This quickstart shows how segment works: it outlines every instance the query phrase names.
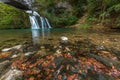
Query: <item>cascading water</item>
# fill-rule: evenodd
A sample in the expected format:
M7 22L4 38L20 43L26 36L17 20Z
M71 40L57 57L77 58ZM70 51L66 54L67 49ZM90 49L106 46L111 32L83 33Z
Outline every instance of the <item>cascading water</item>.
M35 11L27 11L25 12L31 14L29 16L31 25L32 33L33 43L36 44L41 44L39 43L44 42L44 39L50 34L50 30L51 26L47 18L44 18L41 16ZM41 29L41 31L39 30L37 29ZM41 36L41 40L40 38ZM41 33L40 34L40 32L41 32ZM47 35L46 36L46 34L47 34Z
M51 28L51 26L47 18L44 18L41 16L35 11L27 11L25 12L30 14L29 19L30 17L31 27L33 29L41 29L39 28L43 29L47 28ZM38 20L38 18L39 18L39 19ZM39 25L39 23L40 23L40 24Z
M45 18L45 20L48 26L48 28L51 28L51 26L47 18Z
M31 25L32 30L33 29L39 29L39 25L35 16L29 16L32 27Z

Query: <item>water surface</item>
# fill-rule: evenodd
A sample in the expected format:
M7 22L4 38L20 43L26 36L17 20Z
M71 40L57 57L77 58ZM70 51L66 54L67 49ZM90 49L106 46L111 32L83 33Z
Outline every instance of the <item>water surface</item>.
M85 38L89 38L93 43L99 45L103 45L109 48L114 48L118 50L120 50L120 35L119 37L120 33L118 32L103 32L105 33L100 32L96 32L88 30L79 29L75 29L61 28L53 28L53 29L37 30L26 29L22 29L6 30L0 30L0 49L7 47L10 47L15 45L22 44L25 42L30 41L34 43L35 44L44 44L48 43L53 44L57 44L61 36L65 36L69 38L69 41L73 41Z

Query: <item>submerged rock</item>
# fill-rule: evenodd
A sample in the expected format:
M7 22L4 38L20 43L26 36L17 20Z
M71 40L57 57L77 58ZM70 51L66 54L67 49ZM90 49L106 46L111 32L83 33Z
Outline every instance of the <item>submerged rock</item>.
M6 52L12 49L13 48L5 48L0 51L5 52Z
M95 47L97 48L95 49L100 50L106 50L106 49L103 45L99 45Z
M56 50L56 53L58 54L62 53L60 49Z
M61 42L65 42L68 41L68 38L64 36L63 36L60 38Z
M22 47L22 45L17 45L11 48L15 49L21 49Z
M62 80L66 80L67 78L66 74L65 76L64 74L62 77Z
M13 49L17 49L18 50L22 48L22 45L17 45L10 48L6 48L2 49L2 52L6 52L12 50Z
M5 71L8 66L9 68L10 62L11 61L7 60L0 63L0 76L3 71L4 73L4 69ZM1 79L0 78L0 80L1 80Z
M16 55L16 54L11 57L12 58L16 58L20 55Z
M1 77L0 80L23 80L23 72L19 70L15 69L11 70L13 69L11 69Z
M27 57L32 55L33 54L35 53L33 52L28 52L23 55Z

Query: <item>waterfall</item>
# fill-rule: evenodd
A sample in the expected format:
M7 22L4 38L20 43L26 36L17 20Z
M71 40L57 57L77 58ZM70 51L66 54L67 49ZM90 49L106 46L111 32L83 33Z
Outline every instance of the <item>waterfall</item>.
M48 26L48 28L51 28L51 26L47 18L45 18L45 20Z
M51 26L47 18L44 18L41 16L35 11L27 11L25 12L31 14L29 15L31 26L32 29L40 29L51 28ZM38 20L38 18L39 18L39 19ZM39 23L40 23L40 24L39 25Z
M34 29L39 29L39 25L36 18L34 17L36 16L29 16L31 25L32 25L31 28Z

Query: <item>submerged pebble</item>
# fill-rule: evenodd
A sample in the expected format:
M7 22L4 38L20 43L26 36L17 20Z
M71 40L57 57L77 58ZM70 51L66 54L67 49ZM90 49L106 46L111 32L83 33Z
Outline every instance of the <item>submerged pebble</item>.
M22 48L22 45L17 45L11 48L15 49L19 49Z
M13 48L6 48L2 49L2 52L6 52L12 49Z
M22 48L22 45L17 45L10 48L6 48L2 49L2 52L6 52L12 50L13 49L17 49L18 50Z
M68 41L68 37L62 36L60 39L61 42L67 42Z
M31 52L28 52L23 55L28 56L29 56L35 53Z
M19 56L15 54L16 55L14 55L10 58L17 58Z

